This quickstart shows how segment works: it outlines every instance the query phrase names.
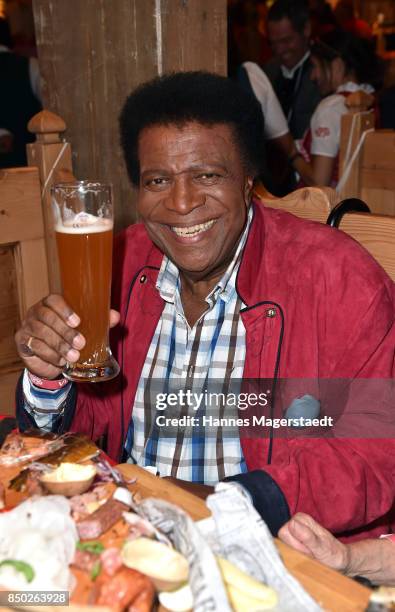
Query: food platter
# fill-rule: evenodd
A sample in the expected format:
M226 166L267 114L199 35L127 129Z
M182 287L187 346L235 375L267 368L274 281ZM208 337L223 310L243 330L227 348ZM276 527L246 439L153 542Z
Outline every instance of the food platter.
M370 595L368 590L290 549L280 543L280 549L286 566L316 600L328 610L364 610ZM126 464L117 467L117 471L130 491L140 499L153 497L171 502L184 510L195 520L209 517L210 512L202 499L166 480L161 479L134 465ZM98 605L97 591L104 578L91 575L93 574L72 564L71 569L76 581L76 585L72 594L69 611L83 609L87 606L96 612L102 610L107 612L116 610L116 606ZM15 465L0 465L0 482L4 488L4 501L7 509L14 508L30 495L31 491L26 486L21 490L17 490L15 477L20 479L22 471L28 463L19 462ZM105 550L120 549L125 541L129 527L122 518L94 540L101 543ZM92 446L90 456L77 459L82 463L95 464L98 450ZM110 499L117 487L117 483L110 480L103 485L106 490L106 500ZM41 442L36 438L24 439L25 448L37 448ZM51 607L45 606L43 610L50 611ZM161 609L156 603L154 609ZM89 446L84 451L89 454ZM24 605L23 610L30 609ZM58 606L53 610L59 610ZM36 606L35 610L41 609Z

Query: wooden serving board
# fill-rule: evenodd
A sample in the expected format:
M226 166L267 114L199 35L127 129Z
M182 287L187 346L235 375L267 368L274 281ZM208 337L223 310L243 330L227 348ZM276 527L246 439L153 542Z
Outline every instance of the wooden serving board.
M287 568L321 606L328 612L362 612L367 608L370 593L368 589L296 551L279 541L275 541ZM175 504L182 508L195 520L206 518L211 514L203 500L173 483L155 476L140 467L130 464L121 464L118 468L127 479L137 478L136 482L128 487L134 493L138 493L142 498L151 497L160 498ZM33 610L47 612L56 612L62 609L72 612L90 609L95 612L111 612L108 608L88 605L92 583L85 573L77 570L73 570L77 580L77 586L73 594L71 605L67 607L24 607L20 610ZM121 545L125 534L125 527L121 521L100 538L105 546ZM18 468L0 468L0 481L6 486L11 478L18 472ZM25 498L23 494L7 490L6 495L7 506L14 506ZM0 607L0 612L9 609Z
M328 612L353 612L366 610L371 591L358 583L292 549L277 539L276 542L286 567L320 605ZM117 467L127 478L137 478L135 488L143 498L148 497L157 497L176 504L182 508L195 520L207 518L210 514L204 501L185 490L166 480L155 476L140 467L129 464L124 464Z

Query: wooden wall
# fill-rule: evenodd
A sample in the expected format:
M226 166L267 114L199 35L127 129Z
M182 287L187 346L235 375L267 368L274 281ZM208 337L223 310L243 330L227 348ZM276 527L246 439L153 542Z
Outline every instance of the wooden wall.
M67 126L66 138L72 143L75 175L80 179L93 178L114 183L117 228L123 227L135 219L133 193L127 179L118 142L118 117L125 98L136 85L166 71L204 69L226 74L226 0L51 0L34 0L33 5L40 69L42 74L44 107L62 116Z

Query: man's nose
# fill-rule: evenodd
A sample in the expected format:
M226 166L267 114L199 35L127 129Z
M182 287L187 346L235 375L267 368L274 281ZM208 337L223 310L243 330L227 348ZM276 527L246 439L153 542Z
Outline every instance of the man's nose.
M187 215L195 209L205 204L205 194L195 185L192 182L188 177L177 177L173 183L169 194L166 200L166 208L182 215Z

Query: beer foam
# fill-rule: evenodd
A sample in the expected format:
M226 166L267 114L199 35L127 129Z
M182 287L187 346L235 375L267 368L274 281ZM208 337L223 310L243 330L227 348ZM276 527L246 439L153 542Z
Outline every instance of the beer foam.
M55 226L55 231L61 233L76 234L96 233L113 230L113 220L95 216L85 212L80 212L71 219L66 219L61 223L58 221Z

